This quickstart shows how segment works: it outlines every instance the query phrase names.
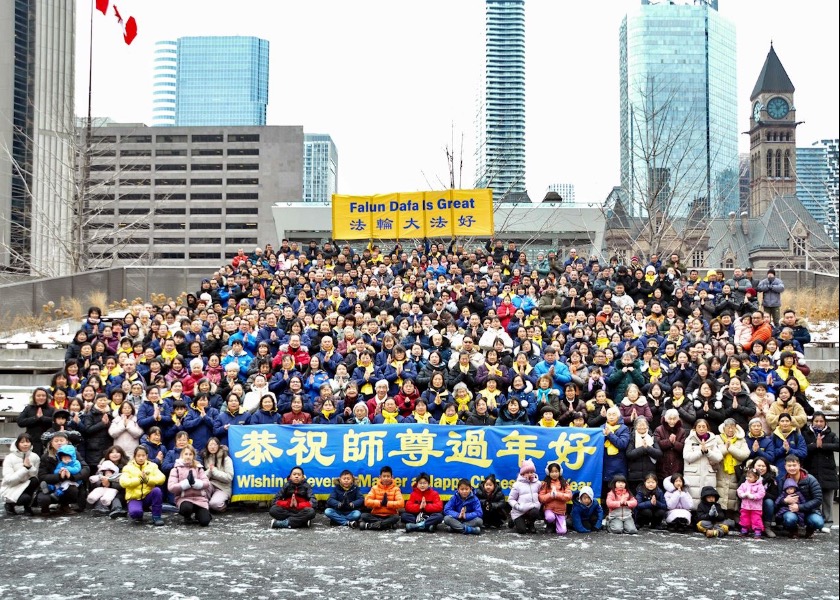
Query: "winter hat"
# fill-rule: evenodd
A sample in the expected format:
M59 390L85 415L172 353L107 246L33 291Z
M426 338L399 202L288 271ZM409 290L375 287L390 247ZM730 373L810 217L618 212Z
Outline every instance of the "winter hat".
M55 411L53 415L53 419L62 418L66 419L64 420L69 420L71 416L71 414L68 410L64 409L60 409Z
M579 490L578 499L585 495L589 497L593 502L595 498L593 489L589 486L584 486Z
M757 291L755 288L749 287L745 292L746 295L753 296L757 296Z
M119 467L110 460L106 460L98 465L97 472L99 473L103 473L107 471L110 471L116 474L120 471Z
M557 462L551 462L546 466L545 471L545 475L548 476L553 465L559 469L561 477L563 474L563 470L562 465L561 465Z
M533 461L529 459L525 459L522 463L520 470L520 476L524 476L530 474L535 474L536 470Z
M784 484L782 489L785 490L792 487L798 489L798 484L792 478L789 478L785 479Z

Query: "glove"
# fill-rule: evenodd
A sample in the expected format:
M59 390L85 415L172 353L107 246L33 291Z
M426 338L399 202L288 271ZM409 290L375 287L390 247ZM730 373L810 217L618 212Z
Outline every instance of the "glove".
M180 481L180 486L182 490L183 491L184 491L188 490L191 486L191 485L187 479Z
M195 479L192 471L191 469L188 473L187 480L189 482L189 486L192 487L195 483Z
M191 486L195 489L199 489L199 490L204 488L204 481L200 480L198 480Z
M386 494L381 501L381 506L383 507L387 507L388 502L388 498Z

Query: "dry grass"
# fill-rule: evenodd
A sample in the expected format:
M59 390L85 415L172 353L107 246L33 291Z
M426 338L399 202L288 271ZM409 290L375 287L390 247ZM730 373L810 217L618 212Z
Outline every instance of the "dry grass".
M794 309L799 317L803 317L812 323L835 320L840 319L840 298L837 288L830 290L801 290L794 292L785 292L782 298L783 302L783 310L789 307Z
M99 307L104 311L106 306L108 306L108 297L106 292L99 290L94 290L87 294L86 298L90 306L95 306Z
M86 316L86 311L82 304L81 300L74 298L70 298L66 300L62 297L62 307L64 308L64 312L70 314L64 314L65 317L69 316L76 320L81 320Z

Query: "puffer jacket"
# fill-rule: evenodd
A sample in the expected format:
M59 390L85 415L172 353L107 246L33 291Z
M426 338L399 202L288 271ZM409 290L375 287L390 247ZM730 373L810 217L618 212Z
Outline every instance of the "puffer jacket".
M10 446L9 453L4 460L2 473L3 477L0 483L0 501L16 503L29 484L30 479L38 476L40 457L31 450L26 453L19 451L14 441ZM31 464L28 468L24 466L24 460L28 457Z
M609 519L619 519L631 517L633 510L637 505L637 500L627 489L621 490L616 489L609 492L606 498L606 504L609 511L607 517ZM625 505L621 504L624 502L628 503Z
M112 419L108 432L112 438L114 444L122 448L127 456L133 456L133 452L140 443L140 439L143 435L143 431L137 422L136 416L131 416L127 422L121 416L117 416Z
M122 470L120 476L120 485L125 491L126 500L142 500L151 492L153 488L164 484L166 478L155 463L148 459L141 467L133 459ZM147 477L147 481L143 483L141 477L144 473Z
M360 510L364 505L364 498L357 485L353 483L350 488L345 489L339 484L335 485L326 503L327 507L345 513L355 510Z
M427 502L422 512L427 514L440 513L443 511L444 505L437 491L430 487L423 491L414 486L408 500L405 505L405 511L412 514L416 515L421 512L420 504L424 500ZM458 496L457 492L453 497Z
M637 436L635 432L631 431L628 445L625 452L626 459L628 470L628 479L631 481L642 481L648 473L655 472L656 464L662 459L663 453L655 437L650 435L650 443L646 446L641 444L637 445Z
M666 523L670 523L679 518L685 519L690 524L692 517L691 511L694 506L694 501L690 493L684 487L682 491L675 489L670 476L663 481L663 486L665 490L665 498L668 511L666 518Z
M667 504L663 490L657 486L654 490L650 490L642 483L637 487L635 496L637 503L637 510L643 510L647 509L651 510L662 509L667 510ZM655 496L656 502L655 505L652 500Z
M717 482L717 471L720 463L723 459L723 454L721 450L718 436L710 432L706 444L708 451L705 455L701 451L701 441L693 429L686 438L683 455L684 461L684 471L685 482L694 501L695 508L699 503L701 498L700 492L705 487L714 487Z
M806 459L808 452L807 445L804 436L794 429L786 436L782 433L780 428L777 426L771 435L772 443L771 447L772 449L773 463L777 468L780 473L785 472L785 459L788 454L796 455L803 464ZM789 450L785 450L784 442L787 441Z
M387 487L378 482L373 486L365 497L365 506L371 509L371 513L376 516L387 517L397 514L399 510L403 509L405 504L401 489L395 483ZM387 504L383 507L380 502L387 496Z
M573 494L571 514L572 526L575 531L579 533L588 533L592 531L587 525L593 522L595 530L600 530L602 526L603 516L603 511L599 502L594 499L594 493L591 487L587 486L583 486L580 491ZM588 506L583 504L580 500L580 495L587 495L592 501Z
M822 488L831 490L838 489L838 477L834 454L840 450L840 442L837 435L828 426L822 431L823 437L821 448L816 446L817 435L811 426L801 431L805 440L808 454L805 463L805 467L819 482Z
M736 466L741 464L749 458L750 452L744 437L744 431L740 426L736 426L735 440L731 442L727 450L723 436L723 424L719 429L721 433L719 437L719 447L723 458L717 469L716 488L720 496L720 503L724 510L736 510L738 506L738 498L737 491L739 482L737 472L726 473L726 457L731 456L736 462Z
M291 501L293 497L296 499L297 509L312 508L311 502L313 495L312 489L308 482L304 481L298 484L294 484L291 480L287 480L274 499L273 504L287 509L291 508Z
M568 503L572 501L572 492L567 482L564 486L559 479L553 480L547 485L544 481L540 488L539 495L539 499L544 508L552 511L557 515L565 515Z
M631 433L629 429L626 425L621 424L615 432L605 436L619 451L616 455L609 455L608 450L606 447L603 456L603 481L607 482L614 476L619 474L626 475L627 466L625 452L630 440Z
M520 475L517 479L510 491L508 498L508 502L512 508L511 513L511 519L515 519L523 515L533 508L540 509L539 491L541 483L535 476L533 481L525 477Z
M484 482L477 488L475 494L481 504L485 522L489 516L494 514L499 518L503 512L505 519L508 507L506 499L502 490L495 478L493 478L495 485L492 493L488 494L484 488Z
M203 467L200 463L194 460L192 466L188 466L179 458L170 472L167 486L169 491L175 495L176 505L180 506L182 502L187 501L209 510L208 492L210 483ZM188 476L191 471L197 487L191 487L188 480Z
M745 481L737 488L737 494L741 501L741 509L746 510L761 511L763 501L766 491L763 484L760 479L752 483Z
M205 468L207 471L207 475L212 487L232 495L232 482L234 474L234 468L232 459L230 458L227 446L221 446L215 457L211 455L205 458ZM212 472L208 469L212 466Z
M822 490L816 478L809 474L803 469L801 469L798 485L799 491L805 498L806 502L800 506L801 511L806 515L810 513L819 511L822 503ZM784 481L790 477L783 469L777 479L779 494L783 494Z
M466 499L462 498L459 493L455 492L450 498L443 509L445 516L449 516L458 519L462 508L466 508L464 521L470 521L476 518L481 518L483 515L483 510L480 502L474 492L471 492Z
M663 421L661 425L654 430L654 438L657 442L662 452L662 457L656 462L656 470L658 477L662 480L676 473L682 473L683 469L683 453L685 440L687 436L687 432L680 420L674 428L669 427L667 423ZM676 440L672 443L669 436L673 434Z
M746 431L748 427L749 420L756 414L757 410L755 404L750 397L747 391L744 391L734 394L727 389L723 391L721 399L722 405L722 410L724 418L731 418L735 420L739 427ZM733 409L733 400L737 397L737 407Z
M644 417L650 424L653 419L653 414L645 396L641 396L633 403L629 398L624 397L619 406L623 421L625 425L632 427L635 420L631 417L634 409L637 417Z
M114 443L109 431L113 418L109 411L103 412L94 407L84 418L85 458L89 464L98 464L103 457L105 450ZM107 424L102 421L102 416L108 413L109 421Z

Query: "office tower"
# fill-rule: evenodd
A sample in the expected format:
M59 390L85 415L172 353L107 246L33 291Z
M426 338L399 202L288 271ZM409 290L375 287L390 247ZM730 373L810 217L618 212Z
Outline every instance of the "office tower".
M154 68L153 124L181 126L265 126L268 97L269 42L255 37L235 36L200 36L196 37L182 37L175 41L159 42L156 46Z
M573 204L575 201L575 188L574 184L568 183L554 183L548 185L547 192L555 192L562 198L562 202L569 204Z
M825 227L832 240L836 243L838 239L837 216L838 162L838 139L833 140L823 140L816 142L809 147L796 148L796 195L813 217Z
M620 99L621 183L628 196L630 212L635 216L646 216L648 212L664 213L671 217L686 216L693 206L717 216L738 210L738 148L735 26L718 14L716 0L699 1L688 3L664 2L654 5L642 0L640 6L624 18L620 30Z
M331 137L326 134L304 134L303 176L303 201L309 203L329 203L337 190L337 169L338 157L336 147Z
M476 186L493 188L495 201L515 201L524 196L526 190L525 177L525 0L486 0L485 68L480 97L477 125L477 141Z
M71 268L67 250L71 240L71 212L74 187L74 67L75 1L31 0L0 0L0 268L43 276L67 274Z

